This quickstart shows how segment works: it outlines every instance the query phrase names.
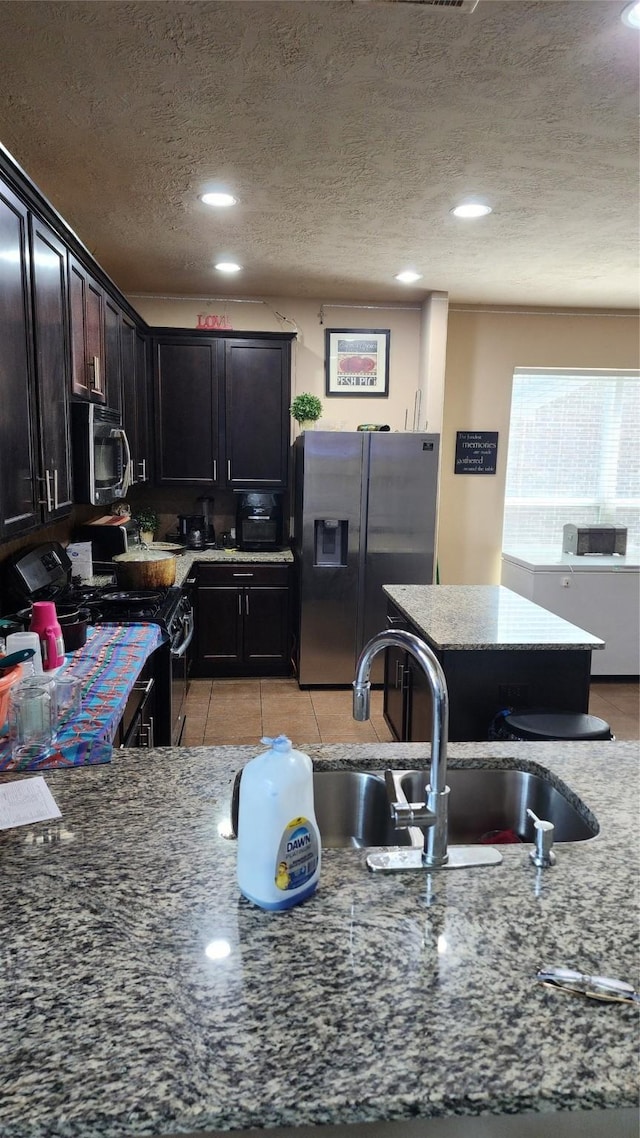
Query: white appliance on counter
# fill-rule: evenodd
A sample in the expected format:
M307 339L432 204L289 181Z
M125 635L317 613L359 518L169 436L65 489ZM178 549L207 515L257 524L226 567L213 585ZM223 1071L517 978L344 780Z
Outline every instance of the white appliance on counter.
M640 672L640 556L630 553L623 557L616 555L576 555L543 548L523 548L503 551L501 584L605 641L605 649L592 654L591 676L624 676L637 677Z

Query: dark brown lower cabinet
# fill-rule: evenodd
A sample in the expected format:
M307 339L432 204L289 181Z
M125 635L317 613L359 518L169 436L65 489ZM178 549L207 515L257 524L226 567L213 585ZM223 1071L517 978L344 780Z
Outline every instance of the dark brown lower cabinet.
M288 565L239 564L225 565L198 565L195 571L197 582L195 615L196 639L194 674L202 676L265 675L288 675L291 670L290 571Z
M384 713L386 721L395 738L400 741L419 742L431 739L432 709L431 692L423 672L413 659L402 649L390 648L385 653L385 676Z
M170 746L172 742L171 733L172 705L170 644L165 642L146 660L136 679L115 734L113 742L114 748L149 748Z

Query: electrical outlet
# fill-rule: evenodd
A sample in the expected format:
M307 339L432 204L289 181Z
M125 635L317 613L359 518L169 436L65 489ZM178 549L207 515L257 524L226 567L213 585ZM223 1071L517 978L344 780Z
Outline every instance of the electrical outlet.
M498 685L498 697L501 702L508 705L527 705L529 700L529 684L506 683Z
M561 580L561 586L564 588L570 588L571 586L571 578L567 576L568 577L563 577Z

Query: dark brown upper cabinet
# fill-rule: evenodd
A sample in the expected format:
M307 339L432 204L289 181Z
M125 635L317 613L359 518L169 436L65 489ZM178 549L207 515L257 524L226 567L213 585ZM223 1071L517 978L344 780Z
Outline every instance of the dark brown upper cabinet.
M69 398L97 400L124 412L123 397L126 392L128 424L135 447L131 457L131 473L135 482L149 479L149 405L146 324L137 318L127 301L109 281L35 187L0 146L0 390L4 407L0 419L0 542L26 534L41 525L56 522L72 510L72 463Z
M123 422L131 450L131 484L145 483L150 480L151 474L149 447L147 349L146 338L129 318L123 314L120 331L121 339L122 402Z
M280 341L246 339L236 341L226 340L224 361L225 429L225 467L226 485L231 488L286 488L290 439L290 340Z
M0 537L6 539L34 527L39 521L35 427L35 379L32 346L32 330L30 292L30 258L28 240L28 215L26 207L4 184L0 182L0 346L0 386L3 407L0 416Z
M149 338L138 328L136 332L135 355L136 421L135 449L136 463L136 481L145 482L152 480L153 474L153 436L150 418L151 399L149 369Z
M287 488L290 427L290 335L266 334L259 336L214 336L164 331L153 338L156 454L156 482L161 485L189 485L237 489L283 489Z
M122 414L123 363L122 352L122 334L123 314L118 304L108 293L103 292L103 312L104 326L103 333L104 355L104 395L107 405Z
M154 366L156 477L157 484L219 486L220 466L218 396L221 344L216 341L193 339L187 336L174 339L158 339L154 341Z
M105 386L106 382L104 322L104 296L102 288L79 261L70 253L69 258L69 294L71 329L72 393L75 397L106 403Z
M67 251L62 242L43 222L31 216L32 285L34 333L38 412L37 418L42 492L41 502L44 521L53 521L69 513L72 506L72 480L69 407L70 352L68 335L67 268Z
M0 417L0 538L7 539L63 517L71 511L71 465L68 396L70 367L67 294L67 252L64 245L48 226L35 217L8 187L0 182L0 386L3 398L3 413Z

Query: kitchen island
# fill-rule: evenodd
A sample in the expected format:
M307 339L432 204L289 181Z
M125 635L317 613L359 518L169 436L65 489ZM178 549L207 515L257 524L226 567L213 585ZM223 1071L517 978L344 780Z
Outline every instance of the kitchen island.
M545 989L532 979L541 965L565 965L638 983L638 771L636 743L468 744L450 747L451 765L518 765L569 786L600 824L595 839L558 846L556 868L536 871L523 844L504 846L501 866L392 876L369 873L363 850L324 850L320 890L312 900L285 913L264 913L239 897L235 879L235 843L226 838L233 775L254 754L251 746L120 752L108 766L47 773L46 780L62 811L62 819L1 832L3 937L0 1132L4 1138L127 1138L261 1128L397 1122L396 1134L475 1136L483 1115L497 1115L501 1134L584 1133L626 1135L637 1130L639 1007L600 1003ZM307 746L317 769L428 766L424 744ZM527 1112L562 1112L531 1131L527 1129Z
M494 715L504 708L544 708L557 711L587 713L588 707L592 650L604 649L604 641L502 586L395 585L382 587L389 600L388 617L390 627L403 628L423 638L435 653L445 672L449 694L449 738L460 741L487 738ZM385 674L385 718L397 738L411 741L431 738L430 692L422 682L404 653L392 649L387 655Z

